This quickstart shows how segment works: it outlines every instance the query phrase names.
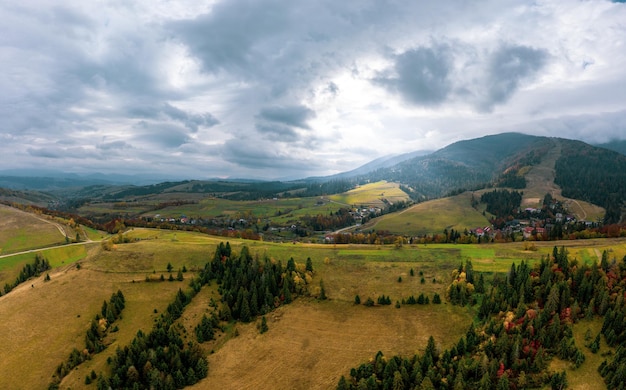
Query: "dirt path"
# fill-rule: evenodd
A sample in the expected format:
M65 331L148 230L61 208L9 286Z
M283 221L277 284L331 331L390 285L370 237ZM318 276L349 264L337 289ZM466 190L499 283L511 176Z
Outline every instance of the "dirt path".
M62 225L56 222L51 221L33 214L32 214L34 218L35 218L41 221L52 225L56 227L63 236L63 237L67 237L67 233L64 229Z
M24 254L40 252L52 249L63 247L80 245L84 245L88 243L92 243L96 241L90 241L88 242L86 241L84 242L73 243L69 244L53 245L46 247L34 249L27 250L19 252L11 253L3 255L0 255L0 259L14 256Z

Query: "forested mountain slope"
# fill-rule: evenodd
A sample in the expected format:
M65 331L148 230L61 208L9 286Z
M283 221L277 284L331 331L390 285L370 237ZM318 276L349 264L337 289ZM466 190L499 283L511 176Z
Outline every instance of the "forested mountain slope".
M506 172L512 168L519 169L519 166L537 164L553 142L548 138L532 136L516 133L507 133L470 140L457 142L427 156L414 158L400 163L392 167L374 171L366 177L371 180L380 180L397 181L412 188L412 197L417 200L431 199L443 196L450 192L463 188L468 189L481 188L492 182L496 182Z
M626 199L626 156L619 153L592 146L579 141L567 140L561 140L562 146L561 157L557 160L555 165L556 173L555 183L561 187L563 196L588 201L606 208L605 223L615 223L620 222L623 204Z
M600 147L618 152L624 155L626 155L626 140L616 140L607 143L599 144L598 144L594 146Z

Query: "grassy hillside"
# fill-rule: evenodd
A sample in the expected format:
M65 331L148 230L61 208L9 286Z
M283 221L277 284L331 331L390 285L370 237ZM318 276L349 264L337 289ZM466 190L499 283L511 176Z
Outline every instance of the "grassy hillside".
M506 272L512 263L525 259L532 262L551 252L554 243L536 243L536 251L525 251L522 243L489 245L449 245L407 246L400 249L385 246L281 244L256 241L230 240L234 251L240 251L242 245L247 245L253 254L267 255L284 263L292 256L300 265L311 256L315 272L313 290L323 278L329 300L324 302L303 298L268 315L269 333L259 334L255 323L236 325L238 337L233 329L203 347L209 358L209 376L198 384L195 388L332 388L345 371L381 350L386 354L410 354L424 349L429 334L443 347L451 345L466 329L474 314L466 308L449 305L406 306L396 309L393 305L369 308L352 304L356 293L364 300L388 294L393 302L409 295L444 293L451 270L467 258L472 259L476 271ZM0 298L0 342L4 346L0 351L0 388L43 388L47 386L56 367L74 347L81 348L89 322L112 292L120 289L126 297L127 306L119 323L119 331L110 335L110 346L102 353L81 365L62 381L61 388L84 388L84 378L91 370L107 372L106 358L118 347L127 344L138 329L149 330L156 316L163 311L179 288L185 288L193 273L211 259L216 246L222 239L199 234L170 231L136 229L126 234L138 242L117 245L112 251L105 251L95 243L81 253L55 254L50 282L43 282L43 276L32 280ZM620 258L626 254L626 240L589 240L563 243L573 255L583 261L596 261L603 250L609 248L612 257ZM202 290L180 320L188 330L188 340L192 340L191 330L208 307L208 300L216 296L215 285ZM168 262L177 270L183 266L189 269L183 282L145 282L146 276L155 280L162 274L166 275ZM80 270L73 262L80 257Z
M25 250L34 249L65 242L65 235L51 221L45 221L43 217L39 217L4 205L0 205L0 255L17 252Z
M385 203L383 199L390 203L394 203L400 201L406 201L410 200L408 195L404 191L400 190L398 183L383 181L362 185L354 189L341 194L328 196L331 200L348 205L367 205L377 207L385 207Z
M489 224L488 219L479 211L471 207L471 193L467 192L459 195L420 203L400 212L383 216L361 227L362 230L372 229L386 231L393 233L417 236L425 234L440 233L445 229L453 229L461 231L478 227L483 227Z

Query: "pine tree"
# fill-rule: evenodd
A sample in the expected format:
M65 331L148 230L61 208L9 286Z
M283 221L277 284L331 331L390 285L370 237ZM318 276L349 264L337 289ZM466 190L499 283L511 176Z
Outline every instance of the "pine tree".
M320 290L319 299L322 300L326 300L327 298L326 294L323 280L320 280Z
M349 390L349 386L344 376L342 375L339 381L336 389L339 390Z
M242 301L242 306L240 312L240 317L241 321L248 323L251 319L251 314L249 304L247 297L245 297Z

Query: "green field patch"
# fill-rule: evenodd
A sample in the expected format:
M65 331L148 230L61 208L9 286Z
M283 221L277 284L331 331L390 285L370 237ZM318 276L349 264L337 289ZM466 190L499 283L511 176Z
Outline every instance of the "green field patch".
M52 268L73 263L86 257L87 251L84 245L74 245L70 246L61 246L36 252L25 253L0 259L0 286L4 286L7 282L12 283L17 277L22 269L26 264L33 263L35 259L36 253L40 253L49 261Z
M65 238L57 228L53 224L42 221L33 215L13 208L2 205L0 208L0 254L8 254L27 250L40 248L65 242Z
M479 247L470 246L461 248L461 256L470 258L475 259L491 259L496 257L496 253L495 249L487 247Z
M98 241L106 237L107 233L94 229L84 226L81 227L89 239L94 241Z
M599 318L595 318L591 320L585 319L573 325L572 329L576 345L585 354L585 362L578 368L574 367L571 362L565 362L555 357L550 364L550 369L557 371L561 371L565 370L567 372L568 388L577 389L595 390L606 389L606 386L597 369L605 358L601 355L611 349L606 346L603 337L600 344L600 348L596 354L591 353L590 349L584 346L588 342L585 338L585 334L589 331L593 338L601 331L603 321Z
M371 229L387 231L397 234L417 236L427 234L441 233L445 230L454 229L460 231L489 225L487 218L480 212L470 207L471 201L471 193L467 192L453 197L444 198L421 203L399 212L382 216L364 225L363 229Z

